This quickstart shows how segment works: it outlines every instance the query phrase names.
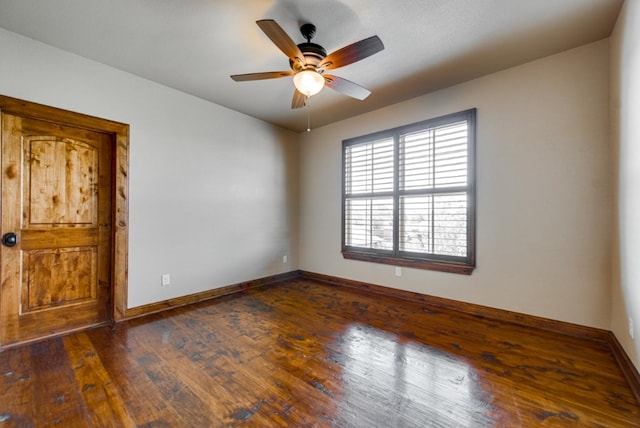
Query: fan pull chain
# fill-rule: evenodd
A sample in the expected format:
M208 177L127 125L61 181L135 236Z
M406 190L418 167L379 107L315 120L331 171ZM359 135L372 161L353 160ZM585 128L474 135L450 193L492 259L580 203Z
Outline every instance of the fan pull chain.
M307 96L305 100L305 102L307 109L308 117L307 132L310 132L310 108L309 97Z

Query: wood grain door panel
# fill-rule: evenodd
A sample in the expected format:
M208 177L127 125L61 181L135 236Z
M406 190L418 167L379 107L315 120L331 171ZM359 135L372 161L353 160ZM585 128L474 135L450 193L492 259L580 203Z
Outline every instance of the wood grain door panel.
M13 231L18 234L18 246L10 248L3 246L0 251L2 275L2 285L0 307L0 330L2 343L23 341L101 323L110 320L112 236L112 214L111 210L112 190L112 137L107 134L41 120L2 114L2 232Z
M62 139L48 136L24 137L24 184L23 189L26 193L24 197L25 221L29 228L41 226L50 227L54 225L95 226L97 222L96 199L93 195L97 189L93 187L97 184L98 158L97 148L83 142L66 138Z
M97 296L97 268L98 264L97 247L83 247L22 251L22 313L25 314L66 305L66 306L93 301Z

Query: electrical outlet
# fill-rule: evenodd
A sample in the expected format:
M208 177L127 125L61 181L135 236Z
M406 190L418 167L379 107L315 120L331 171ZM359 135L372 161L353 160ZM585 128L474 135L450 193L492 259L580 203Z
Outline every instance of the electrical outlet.
M395 276L399 276L398 277L402 276L402 268L400 267L395 267Z
M161 284L162 286L166 286L170 285L170 274L162 274L161 279Z
M629 334L632 340L633 338L634 340L634 325L633 320L630 316L628 319L628 324Z
M285 265L288 261L288 256L286 255L285 254L282 258L283 265L284 263Z

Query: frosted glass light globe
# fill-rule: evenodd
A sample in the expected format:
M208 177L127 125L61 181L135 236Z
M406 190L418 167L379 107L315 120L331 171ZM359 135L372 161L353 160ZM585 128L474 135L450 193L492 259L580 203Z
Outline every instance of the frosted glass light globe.
M325 84L325 80L323 76L316 72L311 70L303 70L294 75L293 79L295 87L301 93L308 97L316 94L321 91Z

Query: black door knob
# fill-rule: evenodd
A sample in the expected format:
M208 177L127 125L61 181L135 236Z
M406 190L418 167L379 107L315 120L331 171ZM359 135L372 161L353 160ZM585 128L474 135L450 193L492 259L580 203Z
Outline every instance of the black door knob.
M8 247L13 247L17 245L18 239L16 234L12 232L11 232L4 234L2 237L2 244Z

